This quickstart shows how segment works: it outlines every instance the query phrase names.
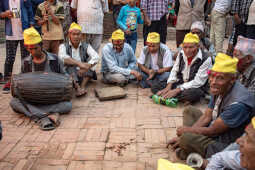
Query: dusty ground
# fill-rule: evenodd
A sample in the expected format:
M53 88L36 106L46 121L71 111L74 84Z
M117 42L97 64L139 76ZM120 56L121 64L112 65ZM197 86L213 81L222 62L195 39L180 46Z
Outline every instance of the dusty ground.
M154 104L149 98L150 90L138 88L134 85L128 85L125 89L128 95L127 98L114 101L101 102L94 96L94 88L99 88L105 86L99 81L90 84L88 96L73 100L73 109L71 114L61 116L61 125L55 130L49 132L40 130L36 124L20 114L13 112L9 105L11 94L5 95L0 93L0 118L3 128L3 139L0 143L0 170L26 170L30 169L35 170L78 170L82 169L91 170L156 170L157 163L157 159L162 158L172 160L176 160L173 152L166 149L166 144L168 140L175 136L177 126L182 126L182 111L184 106L180 104L177 108L170 108L160 105ZM0 72L3 72L3 68L5 56L5 45L0 43ZM14 73L18 73L20 68L20 55L18 54L14 68ZM136 55L140 54L142 46L141 39L138 44ZM173 51L175 48L175 42L171 41L166 43ZM205 109L205 104L198 104L197 108ZM115 148L122 148L117 153ZM100 65L98 65L97 72L99 72Z

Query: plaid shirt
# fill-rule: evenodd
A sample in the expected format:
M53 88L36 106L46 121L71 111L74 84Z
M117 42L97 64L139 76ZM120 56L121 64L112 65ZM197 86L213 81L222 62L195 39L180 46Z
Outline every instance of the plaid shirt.
M241 19L243 23L246 23L248 19L249 11L249 9L253 0L232 0L232 4L231 11L232 14L238 14Z
M148 16L151 21L159 21L161 17L168 13L168 5L170 2L170 0L141 0L141 2L140 6L141 10L142 10L146 11Z
M252 65L250 65L244 73L239 76L239 79L242 84L247 88L248 88L249 91L255 95L255 62L253 62Z

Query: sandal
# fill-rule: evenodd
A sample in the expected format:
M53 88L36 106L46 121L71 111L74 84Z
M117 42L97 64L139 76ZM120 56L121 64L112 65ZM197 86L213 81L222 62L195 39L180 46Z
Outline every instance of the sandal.
M48 116L48 117L56 128L57 127L60 125L60 114L58 113L54 113L49 115Z
M55 129L54 123L49 119L51 118L45 117L39 120L38 121L39 126L41 130L47 131Z

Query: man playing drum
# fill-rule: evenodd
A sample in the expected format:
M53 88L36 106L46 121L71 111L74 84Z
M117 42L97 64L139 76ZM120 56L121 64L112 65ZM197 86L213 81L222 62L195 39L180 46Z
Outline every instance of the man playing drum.
M65 74L63 64L56 55L52 54L42 50L42 40L38 32L32 27L25 30L23 34L24 36L24 42L28 51L31 55L24 59L22 66L22 73L37 72L52 73L50 72L58 73ZM42 130L50 130L55 129L56 126L60 124L58 120L53 118L59 118L59 114L64 114L70 112L72 108L72 102L68 101L59 102L54 104L35 104L24 100L19 94L18 97L15 97L11 100L10 105L15 112L22 113L34 120L36 122L38 122ZM38 87L43 86L40 84L38 84Z

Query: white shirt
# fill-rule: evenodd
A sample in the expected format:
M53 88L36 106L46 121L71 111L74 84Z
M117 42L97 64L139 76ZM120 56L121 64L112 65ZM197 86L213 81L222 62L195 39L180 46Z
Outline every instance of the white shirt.
M77 9L77 17L79 25L81 25L82 29L82 33L93 34L103 34L103 24L104 12L108 12L108 0L72 0L71 7L75 9Z
M185 66L182 72L183 76L184 83L178 87L182 89L183 90L193 88L198 88L204 85L206 82L208 78L208 72L209 70L212 66L212 62L210 57L201 65L194 79L188 82L190 71L191 66L193 65L195 60L198 58L202 59L202 53L200 49L199 50L197 54L193 59L190 65L188 65L188 63L187 58L182 50L177 57L176 61L172 69L169 77L167 83L173 83L178 81L177 74L179 70L180 53L184 54L183 55L183 59L185 64Z
M160 44L161 48L165 48L166 50L165 55L163 57L163 68L170 67L172 67L173 66L172 53L169 48L165 45L164 44ZM158 61L158 53L154 53L156 54L151 54L151 68L154 70L159 70ZM138 63L143 65L144 63L145 65L145 55L143 51L143 49L140 55L140 56L137 61Z
M95 50L93 49L91 45L88 45L87 52L87 53L90 58L89 62L88 63L92 65L93 65L99 62L99 56ZM71 58L71 56L70 56L66 53L66 49L65 44L61 44L59 47L59 50L58 55L60 59L64 62L64 59ZM79 48L81 45L81 43L80 43L78 48L77 49L73 48L72 44L69 41L69 43L72 47L72 58L77 61L81 62L81 56L80 58ZM90 69L94 70L95 68L93 67Z
M248 18L247 25L254 25L255 23L255 1L253 0L253 1L249 9L249 14Z
M21 17L20 0L9 0L9 7L12 12L15 12L15 17L17 18L11 18L12 32L12 36L7 36L6 34L6 39L9 40L23 40L23 34L21 18Z
M220 13L225 14L229 12L230 11L231 3L232 0L216 0L213 10L214 10Z

